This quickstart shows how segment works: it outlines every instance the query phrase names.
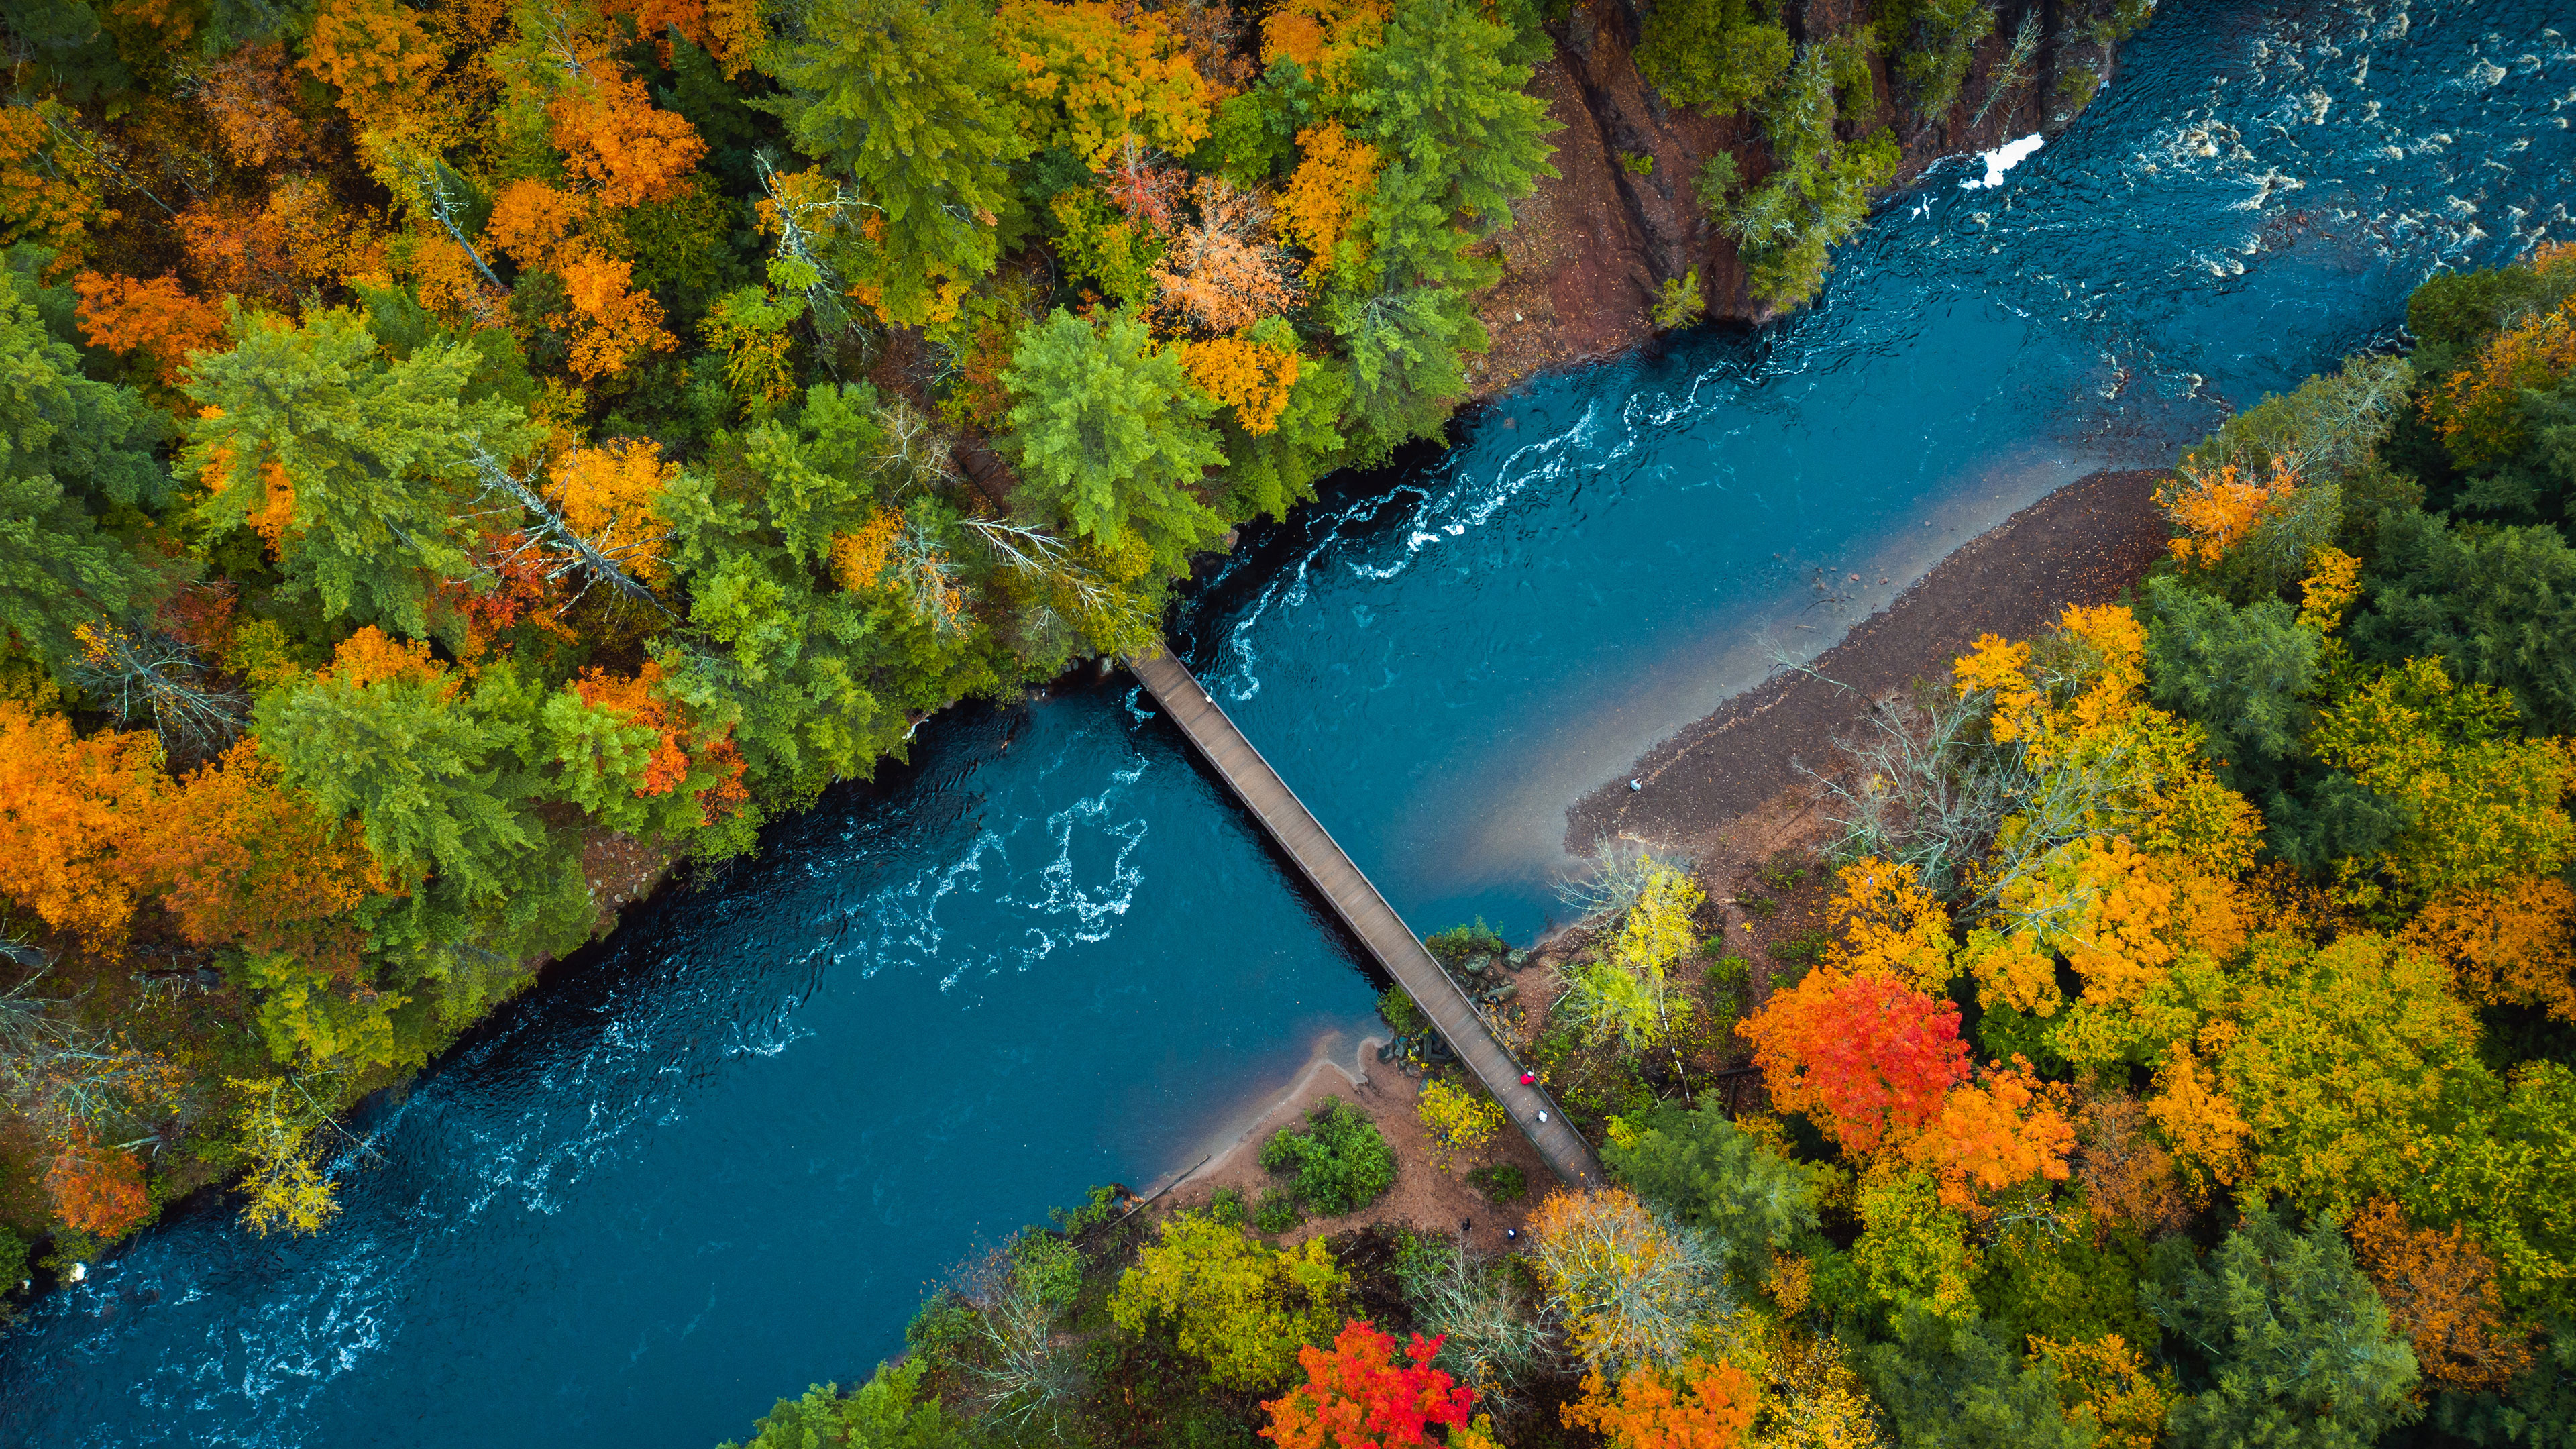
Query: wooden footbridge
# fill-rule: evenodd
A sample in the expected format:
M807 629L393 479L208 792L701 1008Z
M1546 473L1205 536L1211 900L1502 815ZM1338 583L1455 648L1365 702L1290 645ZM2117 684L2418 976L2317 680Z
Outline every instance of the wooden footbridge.
M1522 1067L1497 1038L1463 991L1187 669L1164 650L1150 657L1130 656L1125 663L1384 969L1411 994L1461 1064L1474 1073L1559 1177L1571 1185L1596 1189L1605 1181L1598 1157L1542 1089L1521 1084Z

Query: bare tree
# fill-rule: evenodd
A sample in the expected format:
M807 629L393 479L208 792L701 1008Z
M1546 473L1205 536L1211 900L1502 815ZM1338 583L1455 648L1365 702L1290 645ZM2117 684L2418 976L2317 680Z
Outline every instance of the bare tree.
M978 1259L961 1274L955 1291L973 1309L976 1351L962 1369L979 1387L984 1400L981 1421L1012 1434L1043 1433L1078 1395L1084 1374L1072 1335L1059 1330L1058 1319L1079 1285L1079 1257L1070 1244L1050 1234L1022 1234Z
M1592 858L1586 865L1560 879L1556 887L1559 898L1576 911L1578 919L1623 917L1635 904L1657 873L1666 869L1689 873L1694 864L1690 857L1630 838L1596 837Z
M1496 1261L1473 1253L1461 1242L1438 1254L1435 1266L1405 1276L1404 1289L1416 1311L1422 1333L1444 1337L1436 1364L1476 1391L1480 1401L1505 1413L1528 1407L1528 1386L1556 1370L1563 1356L1558 1343L1513 1274Z
M536 560L549 582L577 575L583 580L572 596L577 600L593 583L606 584L624 601L643 604L669 617L671 610L625 567L652 545L667 541L668 535L628 527L628 520L615 517L596 539L583 534L569 523L540 492L479 443L474 447L473 462L484 485L484 499L503 499L523 510L532 525L519 530L520 542L507 551L509 556Z
M239 735L248 697L224 681L194 647L159 629L130 630L101 620L76 626L81 652L67 671L81 687L128 722L149 717L172 755L199 759L219 752Z

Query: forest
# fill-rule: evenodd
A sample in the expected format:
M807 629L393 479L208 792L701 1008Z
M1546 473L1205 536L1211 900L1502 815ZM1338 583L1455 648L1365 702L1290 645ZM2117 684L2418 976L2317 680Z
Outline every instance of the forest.
M2170 552L2125 604L2070 609L2040 638L1985 637L1912 692L1880 701L1810 776L1824 846L1730 884L1645 850L1612 857L1581 889L1592 914L1544 1012L1512 1008L1523 1052L1602 1151L1610 1186L1547 1192L1504 1252L1433 1226L1384 1221L1300 1237L1301 1221L1366 1206L1399 1176L1377 1127L1331 1103L1260 1151L1277 1187L1172 1209L1105 1190L972 1260L923 1304L901 1356L852 1389L820 1384L759 1420L749 1445L1603 1446L1960 1449L2398 1445L2563 1446L2576 1433L2576 828L2565 808L2575 785L2576 246L2498 269L2437 274L2408 303L2408 352L2365 356L2232 416L2165 475ZM1457 1171L1504 1131L1501 1109L1432 1060L1415 1111ZM1714 888L1764 916L1806 896L1823 926L1775 939L1762 981L1707 909ZM1504 943L1466 927L1429 942L1451 961ZM1486 1166L1468 1176L1498 1206L1535 1188ZM1400 1039L1425 1031L1400 989L1383 1006Z
M893 756L925 716L960 698L998 698L1153 638L1168 588L1242 523L1311 496L1318 475L1439 434L1484 336L1466 301L1494 272L1481 247L1547 165L1549 124L1526 95L1536 16L1445 1L1287 5L1255 21L1221 6L830 0L789 8L734 1L40 1L9 9L10 96L0 111L0 412L0 1097L0 1282L84 1262L188 1191L239 1179L250 1229L316 1231L330 1219L345 1108L408 1074L671 870L704 870L754 849L760 827Z

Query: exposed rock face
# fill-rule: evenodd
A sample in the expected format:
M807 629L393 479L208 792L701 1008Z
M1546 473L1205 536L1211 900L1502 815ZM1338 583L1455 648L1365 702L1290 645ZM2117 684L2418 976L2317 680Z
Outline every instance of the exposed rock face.
M1494 396L1538 371L1625 351L1654 335L1648 311L1663 281L1698 269L1712 318L1760 322L1772 312L1748 294L1734 243L1718 232L1698 205L1692 186L1708 156L1729 150L1749 183L1770 170L1758 122L1749 111L1716 120L1665 103L1639 75L1632 56L1640 35L1639 10L1632 0L1579 0L1567 22L1550 27L1558 45L1530 83L1563 128L1553 136L1557 172L1516 208L1516 224L1497 239L1505 276L1479 305L1494 346L1470 371L1476 397ZM1962 96L1946 116L1925 122L1892 100L1885 57L1878 60L1880 116L1865 127L1844 122L1845 135L1893 124L1906 156L1900 184L1940 157L1990 149L2011 136L2060 133L2081 107L2059 94L2063 70L2091 62L2108 74L2110 59L2081 34L2085 0L2002 0L1995 32L1981 44ZM1786 24L1795 40L1823 40L1867 21L1869 0L1789 0ZM2024 19L2035 12L2043 34L2027 80L2011 95L1985 105ZM1622 156L1652 158L1651 170L1630 170Z

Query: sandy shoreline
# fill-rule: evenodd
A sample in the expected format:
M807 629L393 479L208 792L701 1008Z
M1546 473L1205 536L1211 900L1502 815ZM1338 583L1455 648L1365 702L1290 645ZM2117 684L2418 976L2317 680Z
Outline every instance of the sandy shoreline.
M1472 1221L1472 1243L1488 1250L1503 1246L1502 1230L1524 1226L1528 1212L1556 1181L1527 1140L1515 1131L1502 1131L1486 1151L1443 1170L1415 1112L1420 1083L1375 1058L1381 1035L1352 1038L1338 1031L1325 1038L1287 1087L1259 1100L1229 1133L1223 1129L1185 1166L1145 1190L1144 1197L1179 1209L1205 1206L1220 1188L1234 1188L1249 1202L1282 1183L1259 1166L1260 1147L1279 1129L1302 1127L1310 1110L1330 1098L1342 1097L1367 1112L1386 1138L1398 1163L1397 1180L1387 1194L1361 1211L1336 1217L1311 1217L1278 1238L1283 1245L1376 1223L1399 1222L1450 1233ZM1467 1169L1492 1162L1520 1166L1531 1189L1521 1201L1507 1205L1492 1204L1464 1180Z
M1627 836L1676 843L1698 837L1764 806L1799 783L1792 761L1823 765L1833 733L1851 723L1875 698L1937 675L1981 633L2025 638L2045 628L2066 604L2104 605L2126 594L2165 551L2170 531L2152 496L2161 470L2096 472L2047 495L1949 553L1922 579L1811 662L1812 673L1783 674L1743 693L1658 743L1626 770L1579 799L1568 811L1564 850L1586 856L1597 839Z

